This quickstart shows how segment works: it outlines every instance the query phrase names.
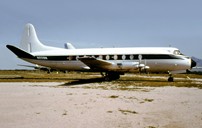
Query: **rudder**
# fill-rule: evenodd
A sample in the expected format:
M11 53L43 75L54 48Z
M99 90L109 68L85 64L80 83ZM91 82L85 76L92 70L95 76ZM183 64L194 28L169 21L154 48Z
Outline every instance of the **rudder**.
M27 52L32 53L30 52L35 52L49 50L51 49L51 47L43 45L38 39L34 26L32 24L28 23L27 25L26 23L24 30L20 44L20 48L21 48Z

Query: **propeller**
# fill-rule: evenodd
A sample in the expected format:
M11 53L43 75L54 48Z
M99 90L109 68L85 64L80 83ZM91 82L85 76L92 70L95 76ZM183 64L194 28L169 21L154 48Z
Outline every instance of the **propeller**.
M144 59L144 63L142 63L142 55L140 55L142 54L138 55L139 62L138 69L139 67L139 72L142 73L142 72L147 73L147 70L151 67L147 66L146 59Z

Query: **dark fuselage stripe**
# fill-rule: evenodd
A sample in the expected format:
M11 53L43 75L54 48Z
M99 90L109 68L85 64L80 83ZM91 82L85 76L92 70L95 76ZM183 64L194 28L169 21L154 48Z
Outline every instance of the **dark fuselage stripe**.
M61 61L65 61L63 60L68 61L77 60L77 58L82 57L88 56L91 57L99 58L105 60L139 60L139 55L80 55L76 56L72 55L74 56L36 56L35 59L42 60L50 60ZM156 60L161 59L182 59L181 57L173 55L161 54L142 54L141 57L142 60L147 59L149 60L154 59Z

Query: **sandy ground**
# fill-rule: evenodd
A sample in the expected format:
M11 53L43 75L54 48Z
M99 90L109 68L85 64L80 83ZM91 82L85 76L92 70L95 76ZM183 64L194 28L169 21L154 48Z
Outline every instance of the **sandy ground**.
M84 86L97 86L95 83L73 86L57 86L64 83L0 83L0 128L36 128L40 127L51 128L59 128L63 127L72 128L113 128L111 127L118 128L202 128L202 90L195 88L163 87L142 87L132 91L111 90L95 89L87 88ZM106 86L100 84L98 86Z

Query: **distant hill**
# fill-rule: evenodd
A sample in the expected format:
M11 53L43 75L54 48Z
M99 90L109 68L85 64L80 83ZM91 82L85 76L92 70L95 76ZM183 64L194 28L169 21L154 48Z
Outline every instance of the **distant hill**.
M192 68L190 71L193 73L198 73L196 74L200 73L201 75L202 71L202 59L201 59L194 57L190 57L197 63L196 67Z
M197 67L202 67L202 59L197 58L195 57L191 57L197 64L196 68Z

